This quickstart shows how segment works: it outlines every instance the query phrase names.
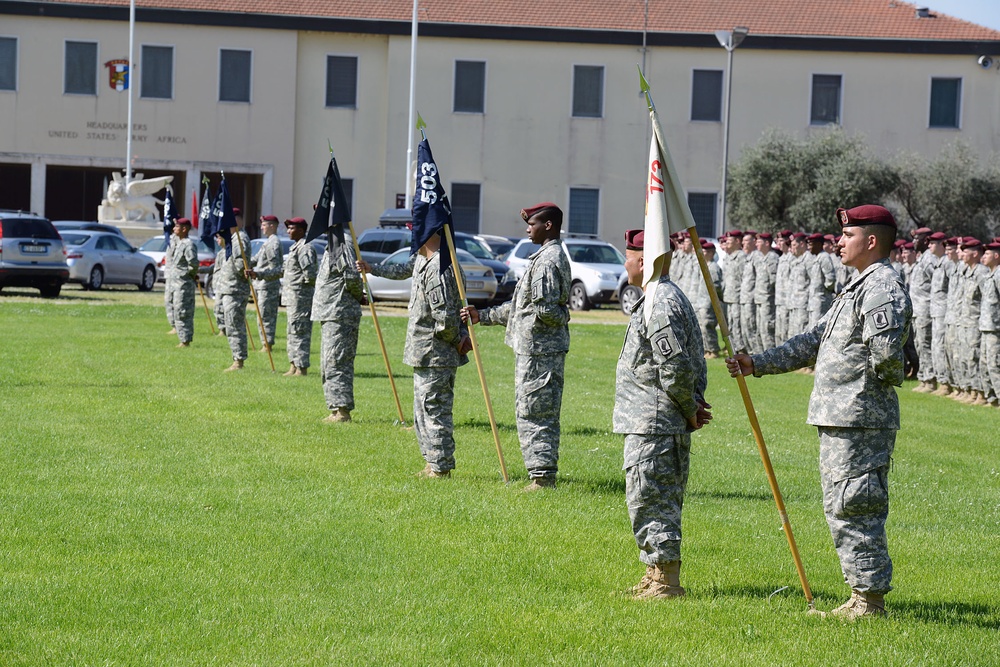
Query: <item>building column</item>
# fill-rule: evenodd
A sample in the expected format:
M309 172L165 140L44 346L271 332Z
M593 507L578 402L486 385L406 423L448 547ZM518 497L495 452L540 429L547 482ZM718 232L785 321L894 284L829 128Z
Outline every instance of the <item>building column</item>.
M46 163L40 158L36 158L31 164L30 211L37 213L38 215L45 216L46 171Z
M273 167L266 169L262 176L261 193L261 215L273 215L273 184L274 172Z
M185 175L186 188L184 209L191 202L193 197L198 203L195 209L188 212L187 216L193 223L197 224L200 211L199 212L201 198L200 195L201 185L200 181L201 175L201 170L193 167L185 170Z

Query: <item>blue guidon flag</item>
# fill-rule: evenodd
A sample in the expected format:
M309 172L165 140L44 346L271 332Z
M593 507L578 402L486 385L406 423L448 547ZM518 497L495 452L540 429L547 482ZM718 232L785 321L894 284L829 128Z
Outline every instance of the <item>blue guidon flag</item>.
M435 234L442 234L440 266L442 273L451 265L451 258L446 246L447 240L443 238L443 231L446 224L453 238L452 208L442 185L439 172L431 152L428 140L424 138L418 146L416 184L411 212L412 222L412 233L411 254L415 253Z
M227 184L224 176L223 176L215 203L212 209L211 219L212 235L219 234L226 242L226 258L232 257L232 238L231 229L238 226L236 220Z
M201 201L199 215L199 227L201 231L201 240L211 249L215 249L213 221L212 214L212 199L210 191L209 182L207 178L203 178L203 183L205 187Z
M164 199L163 218L163 230L165 239L169 244L169 238L174 228L177 218L176 209L173 197L172 188L168 185L166 188L166 194Z
M324 233L328 233L328 246L333 237L337 238L342 245L345 241L344 230L346 225L351 222L350 209L344 189L336 159L331 155L321 194L315 208L313 217L308 226L305 239L307 243L320 236Z

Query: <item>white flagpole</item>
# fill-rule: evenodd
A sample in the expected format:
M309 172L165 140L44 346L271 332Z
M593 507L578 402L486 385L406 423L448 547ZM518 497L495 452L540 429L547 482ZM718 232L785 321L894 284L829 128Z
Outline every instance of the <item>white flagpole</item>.
M132 133L133 89L135 69L133 60L134 52L135 5L135 0L130 0L129 29L128 85L127 126L127 140L126 157L125 184L126 192L131 179L132 169L131 165L132 145Z
M419 0L413 0L413 5L411 29L410 78L408 116L408 130L405 179L406 186L405 193L405 208L410 209L415 185L411 172L411 166L413 158L413 147L415 135L415 96L416 58L418 27L418 6Z

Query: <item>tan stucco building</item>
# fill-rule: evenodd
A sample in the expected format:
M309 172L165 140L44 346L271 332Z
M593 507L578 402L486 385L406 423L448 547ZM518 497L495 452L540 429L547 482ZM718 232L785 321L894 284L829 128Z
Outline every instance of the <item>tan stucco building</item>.
M704 235L719 232L727 58L712 32L746 25L750 34L733 54L729 163L771 127L804 136L838 124L888 155L906 151L931 156L956 139L965 140L985 159L1000 151L1000 57L1000 33L903 3L865 0L844 3L774 0L685 3L684 7L639 1L619 3L612 12L595 0L516 0L484 8L457 0L421 1L415 103L424 120L460 228L520 236L519 208L545 199L565 207L571 231L595 233L617 244L623 230L641 223L649 121L638 87L637 63L644 66L675 162ZM252 221L260 214L307 216L318 196L331 141L350 192L357 231L372 226L406 189L411 1L362 2L350 1L266 0L248 5L237 0L144 0L138 3L133 78L133 169L148 176L172 174L185 215L205 173L214 187L224 169L236 202ZM114 61L128 58L128 2L118 1L0 1L0 207L29 208L55 219L93 219L109 175L124 168L127 92L113 88Z

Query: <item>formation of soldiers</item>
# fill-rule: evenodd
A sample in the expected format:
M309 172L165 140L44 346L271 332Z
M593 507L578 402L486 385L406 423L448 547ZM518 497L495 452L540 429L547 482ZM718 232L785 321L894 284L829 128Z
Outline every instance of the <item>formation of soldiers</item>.
M908 367L919 383L913 391L949 397L967 404L999 406L1000 356L997 337L1000 333L1000 275L995 268L1000 260L1000 236L985 243L973 237L952 237L923 227L912 232L913 241L897 240L889 257L891 265L900 274L913 302L914 332L908 347ZM702 240L711 278L724 309L734 350L756 354L782 343L814 326L833 304L834 298L858 273L842 263L835 235L784 231L775 235L734 229L718 238L726 257L720 268L715 256L715 244ZM691 240L684 232L675 237L679 247L670 272L671 278L691 299L702 330L706 359L719 356L717 322Z

